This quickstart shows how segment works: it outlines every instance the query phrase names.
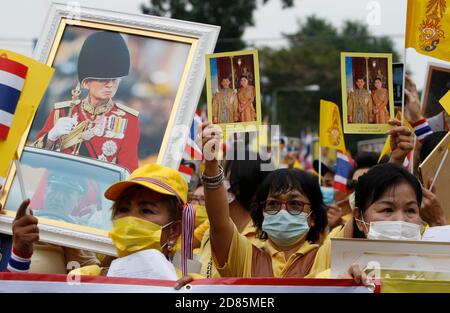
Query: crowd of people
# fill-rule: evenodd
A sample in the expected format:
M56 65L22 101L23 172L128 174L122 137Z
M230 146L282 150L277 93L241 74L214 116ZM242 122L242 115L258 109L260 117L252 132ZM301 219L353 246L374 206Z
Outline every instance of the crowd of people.
M294 166L297 160L290 162L288 167L267 171L261 169L265 162L256 152L244 151L245 158L220 161L217 156L219 151L207 147L219 147L223 136L220 128L210 123L202 123L199 135L205 160L198 185L190 185L191 189L178 171L157 164L149 164L136 169L128 179L114 184L107 189L104 196L114 202L111 210L112 228L109 234L120 258L149 249L159 250L170 262L181 248L182 218L183 211L189 202L195 205L199 221L195 222L194 243L194 254L201 264L199 272L183 276L177 268L179 280L177 288L195 278L242 277L272 277L329 278L331 263L331 238L347 238L399 240L420 240L424 228L447 225L447 218L433 188L428 189L429 182L423 182L403 166L405 158L413 150L417 152L414 168L430 154L446 133L445 129L433 131L420 112L419 99L414 83L407 77L411 87L406 91L405 118L416 128L414 133L398 120L390 120L390 155L382 158L376 153L363 153L354 157L355 165L349 177L346 194L335 190L328 194L333 185L334 168L329 165L320 180L316 171L306 171ZM8 271L27 272L32 264L34 247L40 243L38 219L25 211L30 203L27 199L19 208L12 227L13 237L12 251L7 268ZM74 273L85 275L107 275L113 257L103 256L79 250L86 260ZM237 95L228 90L235 103L235 111L219 110L217 117L232 122L247 118L246 103L252 99L245 90ZM367 283L364 269L354 264L348 264L347 276L359 283ZM377 105L375 115L381 122L384 118L382 105ZM230 82L224 78L222 85L225 97ZM243 89L246 83L241 81Z

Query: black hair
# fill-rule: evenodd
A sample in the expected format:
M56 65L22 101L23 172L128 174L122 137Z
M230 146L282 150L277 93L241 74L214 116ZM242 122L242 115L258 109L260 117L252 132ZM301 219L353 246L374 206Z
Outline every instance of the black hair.
M379 153L373 152L364 152L357 155L354 160L355 161L355 165L352 169L349 174L349 185L348 187L353 190L357 182L353 182L352 178L356 171L360 169L366 168L370 168L378 164L383 164L388 162L390 158L386 155L378 162L380 155Z
M237 158L233 158L233 160L229 160L225 165L225 174L229 174L229 179L232 191L236 197L236 199L247 211L251 211L251 206L256 192L260 184L268 174L270 172L261 170L263 165L268 162L262 160L259 154L253 153L245 150L245 160L240 160Z
M382 81L382 79L380 77L376 77L374 81L379 80L381 83Z
M419 160L418 164L422 163L435 148L442 140L447 134L447 131L436 131L438 132L434 132L426 137L425 138L422 143L419 154Z
M355 206L363 215L369 206L379 199L389 188L397 186L402 183L406 183L411 186L415 193L417 202L420 207L422 200L422 190L419 181L402 166L394 163L387 163L374 166L366 173L359 178L355 190ZM365 238L365 236L358 228L355 219L353 221L354 225L353 238Z
M258 230L258 235L260 239L268 239L268 234L261 230L264 219L263 212L264 204L270 193L279 194L287 193L292 190L298 190L308 198L311 206L311 215L314 221L314 226L311 227L305 239L313 243L320 240L320 235L324 232L327 225L327 213L318 181L312 175L301 170L293 169L279 169L272 172L265 178L256 194L255 201L252 207L251 215L255 225Z
M182 219L182 214L183 206L181 202L177 197L168 195L163 195L163 199L159 202L164 206L168 208L170 221L177 221ZM120 195L117 201L114 202L112 206L112 219L114 217L119 207L118 207L125 197L132 197L134 193L141 192L155 192L140 185L132 185L124 190Z

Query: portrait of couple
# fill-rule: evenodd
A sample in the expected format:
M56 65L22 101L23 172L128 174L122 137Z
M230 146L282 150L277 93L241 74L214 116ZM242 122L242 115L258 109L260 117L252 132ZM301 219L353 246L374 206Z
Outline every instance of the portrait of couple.
M355 84L356 88L349 93L347 105L348 109L347 114L349 123L370 124L368 123L383 124L387 123L390 117L389 110L389 96L388 89L383 86L382 79L378 77L373 81L374 89L370 90L365 89L366 83L366 79L363 77L358 77Z
M344 130L345 133L364 133L368 134L383 133L388 130L388 121L393 118L394 112L392 64L392 55L388 54L360 53L341 53L341 63L343 116Z
M207 73L209 74L207 78L208 89L208 116L210 121L215 124L228 124L257 123L260 119L259 78L257 59L256 51L224 53L214 54L207 56Z

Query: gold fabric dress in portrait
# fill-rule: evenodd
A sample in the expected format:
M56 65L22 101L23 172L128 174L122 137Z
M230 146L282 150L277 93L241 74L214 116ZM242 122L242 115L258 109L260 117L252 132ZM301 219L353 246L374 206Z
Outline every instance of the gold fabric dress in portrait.
M243 122L255 121L256 119L256 112L253 103L255 99L255 88L252 86L248 86L240 89L238 93L239 105L240 121Z
M221 89L214 95L212 103L213 121L216 120L220 123L232 123L238 120L239 117L238 112L238 100L236 95L234 91L229 88L224 88L226 89Z
M389 96L388 91L386 88L381 88L379 89L375 89L372 93L372 95L374 107L375 123L380 124L385 124L388 122L389 118L389 113L387 109L387 105L389 100Z
M351 117L351 122L349 119L349 123L367 124L373 122L373 105L372 98L369 92L365 89L357 89L349 93L347 104L347 113L348 117Z

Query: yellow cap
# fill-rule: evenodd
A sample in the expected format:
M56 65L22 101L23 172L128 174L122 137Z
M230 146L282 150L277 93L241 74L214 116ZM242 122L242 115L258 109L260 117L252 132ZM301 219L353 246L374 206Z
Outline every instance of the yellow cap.
M105 197L110 200L117 201L121 194L129 187L135 185L139 185L150 189L158 193L175 196L181 200L184 205L187 201L188 191L188 186L185 180L179 172L174 169L155 164L149 164L135 170L127 180L116 183L110 186L105 192Z

